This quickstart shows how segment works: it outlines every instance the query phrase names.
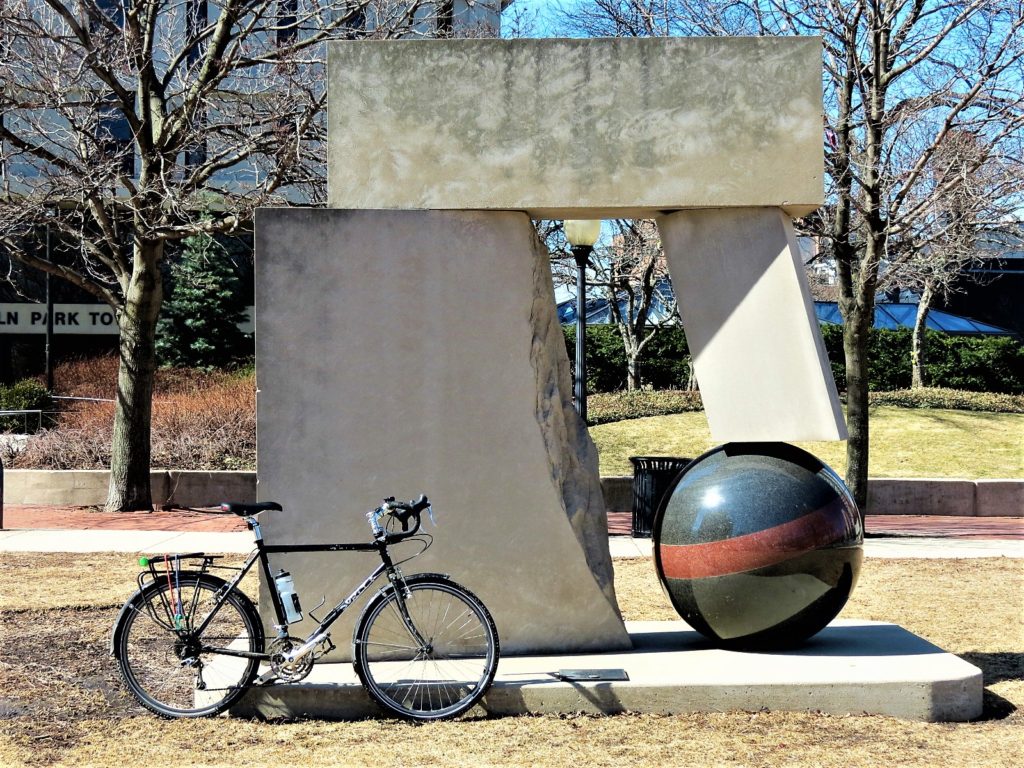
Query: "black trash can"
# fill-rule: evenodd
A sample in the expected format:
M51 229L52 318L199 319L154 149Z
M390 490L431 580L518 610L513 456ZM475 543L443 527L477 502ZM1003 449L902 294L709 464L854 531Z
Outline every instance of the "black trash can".
M634 468L632 514L632 536L637 537L652 537L654 518L661 500L668 487L675 478L693 459L689 458L658 456L629 458Z

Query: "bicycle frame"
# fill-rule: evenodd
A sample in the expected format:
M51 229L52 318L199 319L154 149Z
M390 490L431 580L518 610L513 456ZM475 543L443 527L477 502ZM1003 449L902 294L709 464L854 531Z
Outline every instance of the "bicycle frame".
M287 661L292 661L305 655L326 639L330 627L383 573L388 573L390 580L394 578L395 566L389 554L387 541L380 539L367 543L305 544L297 545L268 545L264 542L259 522L252 516L245 520L253 532L256 546L233 580L228 583L216 601L214 607L199 627L193 628L193 633L200 636L217 613L230 592L235 589L257 561L266 580L276 619L275 627L278 637L286 637L288 625L284 608L274 584L274 579L270 568L269 555L274 554L351 551L377 551L382 562L343 600L331 609L299 647L286 654ZM212 653L238 657L267 659L269 654L240 651L203 645L203 650ZM399 601L403 621L419 643L425 642L413 625L400 595Z

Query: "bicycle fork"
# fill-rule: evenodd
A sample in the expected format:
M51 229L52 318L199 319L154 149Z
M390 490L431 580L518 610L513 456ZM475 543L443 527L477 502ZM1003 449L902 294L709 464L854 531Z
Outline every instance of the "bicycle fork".
M400 617L406 629L418 645L421 652L429 654L432 650L432 645L420 632L413 622L406 603L406 599L410 598L412 594L400 570L397 567L388 572L388 577L394 589Z

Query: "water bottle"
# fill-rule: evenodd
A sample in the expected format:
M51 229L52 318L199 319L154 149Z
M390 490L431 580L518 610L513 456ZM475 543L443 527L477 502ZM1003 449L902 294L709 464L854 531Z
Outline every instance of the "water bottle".
M289 572L281 570L275 578L275 584L278 594L283 605L287 621L290 624L298 622L302 620L301 606L298 594L295 591L294 580Z

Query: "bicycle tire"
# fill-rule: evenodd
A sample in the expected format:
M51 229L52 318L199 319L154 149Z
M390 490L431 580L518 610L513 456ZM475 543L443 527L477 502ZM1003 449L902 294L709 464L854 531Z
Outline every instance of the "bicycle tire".
M191 718L215 715L225 710L241 697L256 677L260 660L200 651L200 644L256 653L262 652L263 630L258 614L248 598L236 590L230 591L200 637L192 629L202 623L214 607L214 597L227 586L220 578L181 573L176 586L163 582L155 582L136 593L126 605L115 631L113 646L122 680L139 703L156 714L169 718ZM171 597L181 597L180 628L175 628L175 619L171 612Z
M469 590L446 578L430 574L407 578L408 595L404 600L411 620L428 645L423 647L407 628L400 613L399 598L393 586L383 590L368 603L359 620L353 638L353 662L358 676L370 696L385 710L404 719L426 721L453 718L469 710L484 696L494 679L499 657L499 640L492 617L482 602Z

